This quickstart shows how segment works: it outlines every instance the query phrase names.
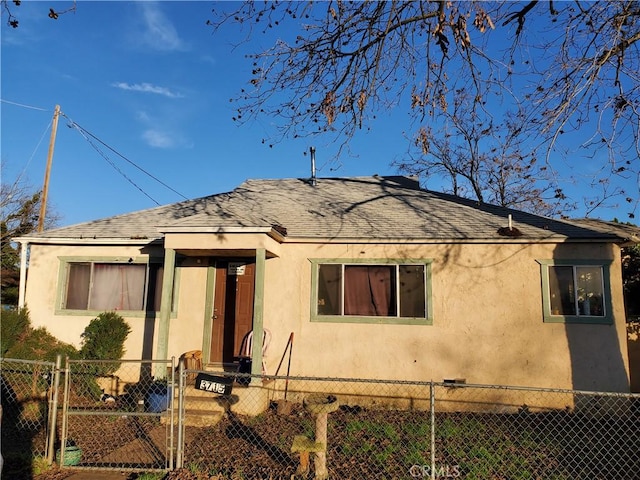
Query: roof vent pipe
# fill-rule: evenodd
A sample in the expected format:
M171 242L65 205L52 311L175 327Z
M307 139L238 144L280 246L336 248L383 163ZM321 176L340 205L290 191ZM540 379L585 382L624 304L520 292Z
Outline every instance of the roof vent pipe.
M311 185L315 187L317 185L316 174L315 152L315 147L310 147L311 169Z

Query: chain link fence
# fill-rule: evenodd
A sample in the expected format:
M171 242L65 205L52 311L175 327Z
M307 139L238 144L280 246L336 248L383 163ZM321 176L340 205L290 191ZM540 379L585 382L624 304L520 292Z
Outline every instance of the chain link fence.
M33 458L40 458L47 463L51 463L54 439L52 426L56 421L56 415L54 388L58 381L56 364L51 362L10 359L1 358L0 363L0 396L2 408L2 421L1 436L2 454L4 458L4 474L10 476L15 472L30 471Z
M588 392L481 386L455 387L434 384L435 464L446 470L454 469L465 479L507 478L514 479L555 479L559 480L584 479L637 479L640 471L640 395L609 394ZM460 407L472 405L471 411Z
M293 377L267 377L227 372L216 373L182 368L176 372L174 361L130 361L104 362L67 360L63 369L52 363L2 359L2 452L5 457L26 453L59 463L63 468L150 471L187 470L199 479L289 479L293 478L404 479L419 478L600 480L637 479L640 471L640 395L447 383Z
M109 361L67 360L65 371L63 416L57 461L62 467L116 469L120 471L143 471L170 470L173 466L175 419L174 413L175 367L173 360L163 361Z
M182 376L179 422L183 427L178 447L178 465L205 478L227 479L327 478L372 479L447 478L482 479L587 479L592 480L637 479L640 474L640 395L425 382L419 383L369 380L263 377L227 374L214 374L185 370ZM233 379L231 392L221 393Z

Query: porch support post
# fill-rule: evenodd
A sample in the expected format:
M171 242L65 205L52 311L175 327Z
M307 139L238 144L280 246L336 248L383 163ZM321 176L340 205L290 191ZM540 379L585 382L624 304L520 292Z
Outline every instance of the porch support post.
M155 360L168 360L168 350L169 332L174 282L176 253L174 249L166 248L165 250L163 280L163 285L161 295L161 302L160 315ZM167 369L165 364L158 364L155 373L156 378L165 378Z
M27 261L28 255L29 245L28 241L21 241L20 256L20 271L19 290L19 294L18 307L21 308L25 307L26 284L27 270Z
M253 317L253 331L252 360L251 375L262 375L262 348L264 336L263 319L264 295L265 268L266 260L266 250L260 247L256 252L255 287ZM261 379L256 377L252 377L251 383L256 384L261 383Z

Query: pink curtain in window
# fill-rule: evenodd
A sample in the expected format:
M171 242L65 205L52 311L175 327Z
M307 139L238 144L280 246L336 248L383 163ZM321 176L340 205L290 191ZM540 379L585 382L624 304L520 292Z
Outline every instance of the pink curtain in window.
M393 294L393 275L392 268L388 266L346 266L345 271L345 315L374 316L386 316L396 314L391 311Z
M88 263L69 264L69 277L67 291L66 303L65 308L72 309L87 309L88 303L89 289L91 273L91 265Z
M143 306L146 266L139 265L94 264L93 284L89 301L89 309L98 310L141 310Z

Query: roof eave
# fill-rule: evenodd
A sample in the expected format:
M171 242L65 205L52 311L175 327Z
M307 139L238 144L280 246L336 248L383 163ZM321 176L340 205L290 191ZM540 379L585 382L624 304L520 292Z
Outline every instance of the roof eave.
M148 245L151 243L161 243L163 238L139 238L135 237L131 238L95 237L34 237L25 236L12 239L14 241L21 244L37 244L60 245L67 245L71 244L78 245L102 245L106 244L113 245Z
M337 243L341 244L346 243L353 243L364 244L381 243L388 244L393 243L416 244L436 244L440 243L451 244L519 244L542 243L617 243L617 240L610 237L578 238L573 238L560 236L533 238L517 237L519 238L391 238L368 238L346 237L332 237L288 236L283 243Z
M281 243L285 240L286 236L273 227L269 226L260 227L252 226L245 227L241 226L226 227L218 226L169 226L159 227L159 231L164 234L196 234L200 233L223 234L253 234L251 233L265 234L277 241Z

